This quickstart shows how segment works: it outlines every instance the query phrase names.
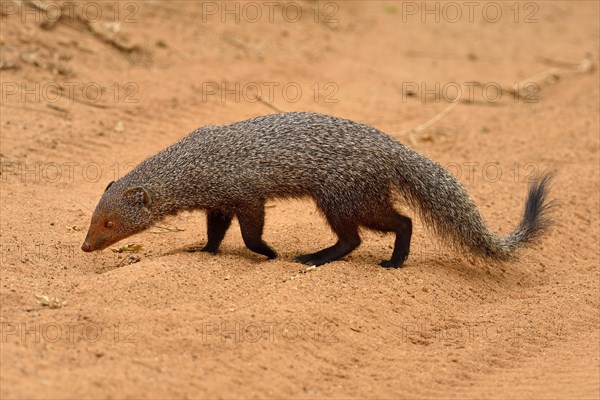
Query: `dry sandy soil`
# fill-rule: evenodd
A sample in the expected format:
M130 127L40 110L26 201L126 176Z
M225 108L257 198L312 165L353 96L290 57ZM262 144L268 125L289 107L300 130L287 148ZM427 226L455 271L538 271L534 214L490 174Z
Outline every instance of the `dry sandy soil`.
M64 7L59 20L56 5L44 11L15 2L1 1L1 247L1 398L600 398L599 269L599 6L597 2L461 3L428 3L429 15L420 2L246 3L148 1L143 3L83 2ZM206 242L204 214L191 212L164 221L157 227L114 246L141 245L141 251L84 253L80 249L92 212L107 183L147 157L202 125L227 123L269 113L275 109L325 112L374 125L447 166L466 186L494 232L505 235L518 223L530 176L545 169L558 170L551 196L559 202L552 215L556 225L537 243L522 251L517 261L501 265L479 262L443 246L420 222L416 222L412 253L404 269L384 271L376 262L390 255L393 237L365 232L362 246L346 258L306 273L292 256L329 245L334 238L310 201L274 202L268 207L265 237L281 254L270 262L245 249L235 222L218 256L187 251ZM462 100L435 124L408 136L407 132L443 112L460 87Z

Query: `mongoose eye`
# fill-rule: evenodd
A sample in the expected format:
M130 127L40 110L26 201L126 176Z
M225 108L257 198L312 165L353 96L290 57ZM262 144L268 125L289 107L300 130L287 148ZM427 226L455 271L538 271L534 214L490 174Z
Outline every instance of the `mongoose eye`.
M105 227L110 228L113 226L113 222L112 221L108 221L105 223Z

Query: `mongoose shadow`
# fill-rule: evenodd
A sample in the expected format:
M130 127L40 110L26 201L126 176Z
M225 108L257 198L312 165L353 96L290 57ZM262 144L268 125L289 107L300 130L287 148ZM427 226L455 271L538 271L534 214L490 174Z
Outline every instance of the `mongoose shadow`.
M380 265L387 268L400 268L409 255L413 220L395 210L392 199L396 193L419 214L421 220L448 243L486 260L509 260L517 248L539 236L550 223L546 215L551 204L546 199L552 174L546 172L531 184L520 223L514 231L505 237L499 237L489 230L477 208L462 185L438 163L414 151L375 128L346 119L315 113L295 112L267 115L223 126L206 126L196 130L176 143L144 161L123 177L108 185L94 212L82 250L88 252L103 249L116 242L148 228L165 217L183 211L206 210L208 240L202 251L216 254L233 218L237 218L245 245L254 252L273 260L277 254L262 238L265 216L265 202L270 199L311 197L337 237L336 243L322 250L297 256L294 260L307 265L321 265L344 257L361 244L360 228L396 234L391 259L381 261Z

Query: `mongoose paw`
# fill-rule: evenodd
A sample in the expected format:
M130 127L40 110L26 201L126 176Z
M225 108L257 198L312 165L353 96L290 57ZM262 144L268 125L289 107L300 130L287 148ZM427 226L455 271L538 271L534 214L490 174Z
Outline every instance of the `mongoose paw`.
M299 255L294 258L294 262L295 261L302 264L309 265L309 266L316 265L314 261L313 262L312 254L307 254L303 255Z
M379 263L379 264L381 267L388 268L392 268L396 269L397 268L401 268L404 262L404 261L397 263L395 263L390 260L384 260Z
M218 250L210 246L206 245L199 251L209 253L213 255L216 255Z
M315 266L317 267L333 261L329 258L312 254L307 254L305 255L300 255L295 257L294 260L299 263L309 266Z

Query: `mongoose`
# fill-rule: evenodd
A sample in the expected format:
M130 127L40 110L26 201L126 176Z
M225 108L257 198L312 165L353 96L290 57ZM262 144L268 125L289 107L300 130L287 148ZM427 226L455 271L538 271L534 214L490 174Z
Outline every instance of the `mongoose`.
M548 225L547 211L550 205L546 199L552 173L545 173L530 185L523 216L517 228L504 238L491 232L463 186L438 163L414 151L373 127L338 117L308 112L290 112L263 116L223 126L206 126L196 130L176 143L144 161L120 179L108 185L94 212L82 250L88 252L103 249L116 242L146 229L166 216L186 210L204 209L207 213L207 242L201 251L216 254L234 215L238 219L244 243L252 251L273 259L277 254L262 238L267 199L312 197L337 237L335 245L316 252L297 256L295 260L304 264L318 266L345 256L361 244L359 228L396 233L392 258L379 264L387 268L400 268L409 255L412 227L412 220L394 209L392 199L395 192L419 213L422 221L448 242L485 259L508 260L517 248L540 234Z

